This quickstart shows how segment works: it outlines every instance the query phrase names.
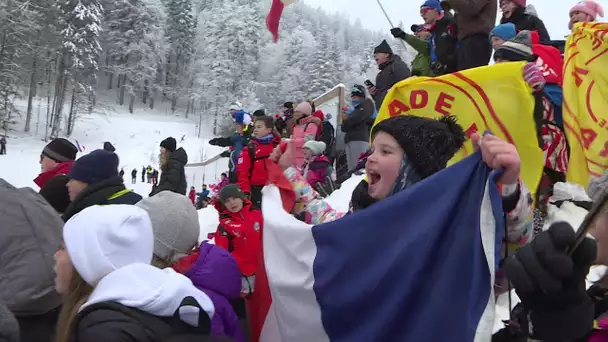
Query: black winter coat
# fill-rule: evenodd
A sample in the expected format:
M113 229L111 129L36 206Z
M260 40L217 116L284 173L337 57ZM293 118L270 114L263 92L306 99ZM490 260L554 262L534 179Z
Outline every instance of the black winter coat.
M365 99L362 103L357 106L347 119L342 122L342 130L345 134L344 139L346 143L353 141L362 141L366 142L369 140L370 130L370 119L374 112L374 105L371 99Z
M381 108L384 98L389 90L398 82L407 78L411 75L409 68L398 55L391 55L386 63L379 65L380 72L376 78L376 92L373 96L377 109Z
M196 341L200 342L221 341L230 341L225 339L216 339L208 336L210 329L210 321L207 316L207 324L199 328L190 326L174 317L158 317L145 312L116 303L109 302L96 304L86 308L77 316L70 342L152 342L175 341Z
M458 44L457 35L457 30L455 20L451 14L446 14L443 18L436 23L432 31L431 49L435 52L436 60L431 62L431 70L434 76L439 76L457 71L457 48Z
M127 189L124 185L122 177L117 176L95 184L92 184L85 188L71 203L65 211L62 218L65 222L81 211L91 206L98 205L126 204L133 205L140 201L142 197L136 193Z
M187 152L182 147L171 153L168 162L163 166L161 176L158 184L149 195L152 196L162 191L170 191L184 195L186 195L187 187L187 182L185 172L185 166L188 162Z
M550 37L548 32L542 20L539 18L533 15L525 13L525 9L520 7L515 10L515 11L510 18L501 17L501 24L508 23L512 23L515 25L518 32L524 30L532 31L536 31L539 35L539 39L542 44L546 44L550 42Z

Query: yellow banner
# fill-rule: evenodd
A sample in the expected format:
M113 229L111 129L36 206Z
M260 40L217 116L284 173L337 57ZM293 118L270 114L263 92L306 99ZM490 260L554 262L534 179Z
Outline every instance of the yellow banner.
M576 24L566 43L563 91L564 98L563 105L563 115L564 127L570 148L570 156L567 180L586 187L591 176L601 176L608 168L608 52L608 23L585 23Z
M443 115L455 115L469 138L474 131L482 133L487 130L493 134L515 145L520 155L522 162L521 178L534 193L541 177L544 164L543 152L538 145L535 123L533 118L534 100L529 87L523 79L523 62L501 64L468 70L435 78L417 77L402 81L391 89L384 100L375 123L379 122L393 116L406 114L432 118L437 118ZM463 147L450 162L451 164L460 160L474 152L472 142L468 139Z

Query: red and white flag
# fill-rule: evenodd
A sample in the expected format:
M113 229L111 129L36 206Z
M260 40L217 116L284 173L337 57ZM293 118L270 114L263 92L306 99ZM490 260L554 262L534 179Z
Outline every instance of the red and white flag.
M268 29L273 36L274 43L278 41L279 34L278 34L280 19L285 6L287 6L296 2L296 0L273 0L269 13L266 19L266 25Z

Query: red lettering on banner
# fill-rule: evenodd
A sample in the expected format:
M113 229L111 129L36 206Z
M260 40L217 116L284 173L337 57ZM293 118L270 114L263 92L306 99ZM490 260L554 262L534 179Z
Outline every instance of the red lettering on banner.
M435 106L435 111L445 116L449 116L451 114L449 111L452 107L452 103L455 99L455 97L443 92L442 91L439 95L438 99Z
M594 51L598 49L603 43L603 41L599 39L598 34L599 32L596 31L593 37L592 47L592 51Z
M605 121L607 120L601 119L600 120L598 123L598 125L602 128L604 128L605 127L607 122Z
M389 105L388 110L389 108L389 113L391 117L397 116L407 112L411 109L410 108L399 100L395 99Z
M604 146L603 150L599 153L600 157L607 157L608 155L608 143L607 141L604 145Z
M428 93L424 90L415 90L411 92L410 97L410 104L413 110L414 109L418 109L426 107L428 103Z
M595 140L597 138L597 134L594 130L586 128L581 128L581 139L583 143L583 147L588 150L590 146Z
M573 75L575 79L575 83L577 87L580 87L583 81L583 79L580 75L586 76L589 72L588 70L579 67L575 67L573 72L572 73L572 77Z
M469 138L470 138L472 134L478 132L478 129L475 123L473 123L465 132L466 137Z

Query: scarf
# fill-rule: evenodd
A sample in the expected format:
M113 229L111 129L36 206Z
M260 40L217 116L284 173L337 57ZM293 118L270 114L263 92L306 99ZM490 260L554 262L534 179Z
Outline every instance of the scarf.
M262 137L258 138L255 139L260 143L263 144L268 144L272 142L274 138L274 136L273 134L269 134Z

